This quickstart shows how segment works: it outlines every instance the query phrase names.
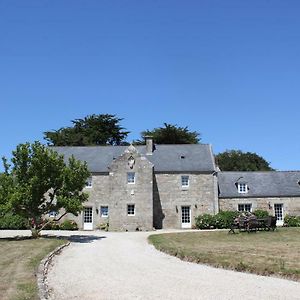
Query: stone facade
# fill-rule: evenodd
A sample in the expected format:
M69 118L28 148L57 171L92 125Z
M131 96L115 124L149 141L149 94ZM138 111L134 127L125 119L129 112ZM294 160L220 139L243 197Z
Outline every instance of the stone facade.
M148 138L146 146L113 147L61 148L57 149L63 154L73 155L74 152L76 158L87 161L92 173L92 184L86 187L84 191L90 194L88 200L84 205L85 209L78 217L69 214L66 218L75 220L81 229L90 230L108 226L110 231L130 231L159 229L163 228L168 229L193 228L195 217L204 213L215 214L222 210L247 210L251 207L251 211L258 209L267 210L272 215L276 215L279 221L278 225L282 225L285 214L300 215L300 172L218 172L215 166L212 151L210 145L164 145L156 148L151 139ZM241 182L247 187L241 194L238 187Z
M275 215L274 204L282 204L283 210L283 217L287 215L296 215L300 216L300 197L267 197L259 198L223 198L219 199L220 210L238 210L238 204L251 204L251 210L254 211L258 209L268 211L270 215Z

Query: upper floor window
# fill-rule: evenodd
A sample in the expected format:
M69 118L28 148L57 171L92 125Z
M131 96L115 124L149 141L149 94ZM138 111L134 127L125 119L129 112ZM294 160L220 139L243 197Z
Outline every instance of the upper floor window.
M88 177L88 178L85 185L86 185L87 188L91 188L92 186L92 176Z
M252 204L238 204L238 211L242 211L251 212L252 208Z
M238 192L241 193L247 193L248 191L248 189L247 184L243 183L238 183Z
M134 184L135 182L135 173L133 172L128 172L127 175L127 183L130 184Z
M181 176L181 183L182 187L188 187L189 185L189 176Z

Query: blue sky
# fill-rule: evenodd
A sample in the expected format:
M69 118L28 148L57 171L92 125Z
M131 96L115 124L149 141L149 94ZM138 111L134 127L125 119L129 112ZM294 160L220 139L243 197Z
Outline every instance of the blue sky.
M9 156L18 143L43 139L43 132L70 125L70 120L92 114L110 113L124 119L121 124L131 132L129 141L138 138L142 130L161 126L165 122L188 127L201 133L203 143L212 143L215 153L230 149L255 152L264 157L278 170L300 170L300 128L299 123L300 101L300 2L287 0L217 1L210 0L204 1L126 0L50 1L7 1L0 1L0 102L1 106L0 129L0 155Z

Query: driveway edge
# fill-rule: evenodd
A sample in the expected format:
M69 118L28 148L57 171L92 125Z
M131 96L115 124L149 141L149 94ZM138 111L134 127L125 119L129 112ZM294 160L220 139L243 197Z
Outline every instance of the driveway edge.
M47 284L46 276L47 276L49 266L54 256L59 254L64 248L70 245L70 242L67 242L67 243L58 247L45 257L41 262L38 268L37 275L38 295L39 299L41 300L45 300L49 299L49 292Z

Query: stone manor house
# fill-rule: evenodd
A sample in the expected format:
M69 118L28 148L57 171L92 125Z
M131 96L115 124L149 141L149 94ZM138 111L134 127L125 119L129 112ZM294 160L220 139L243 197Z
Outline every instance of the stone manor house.
M109 230L124 231L147 230L166 228L192 228L196 216L204 213L215 214L222 210L253 211L257 209L264 209L277 217L277 224L282 225L285 214L300 215L300 171L282 172L277 171L265 172L221 172L215 164L214 157L211 146L206 144L170 145L154 145L152 138L146 138L146 146L102 146L80 147L50 147L64 156L66 160L72 155L77 159L87 162L91 175L84 190L89 193L89 198L82 213L77 217L70 215L66 217L75 220L81 229L88 230L96 229L102 224L109 223Z

